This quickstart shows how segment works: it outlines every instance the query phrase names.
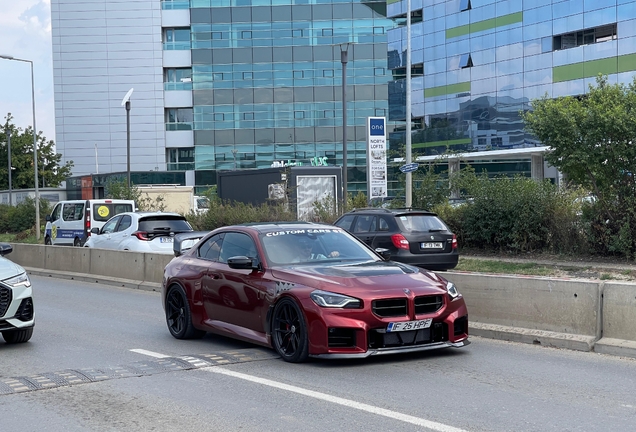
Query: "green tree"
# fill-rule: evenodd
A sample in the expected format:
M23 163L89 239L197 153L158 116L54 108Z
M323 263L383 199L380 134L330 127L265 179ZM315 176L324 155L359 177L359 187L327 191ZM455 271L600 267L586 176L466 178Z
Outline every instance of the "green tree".
M562 172L568 181L581 186L593 192L598 200L588 222L591 235L600 251L623 254L632 258L636 250L636 130L636 79L630 84L609 84L607 77L598 76L596 86L590 85L587 95L577 97L545 98L532 101L530 111L522 115L528 130L551 149L546 155L546 160Z
M11 155L13 171L12 176L12 189L34 188L33 143L33 128L29 127L25 130L12 124L13 116L8 112L4 124L0 129L0 160L8 161L8 149L7 130L11 135ZM38 152L38 186L57 187L72 174L73 161L68 161L62 167L60 164L62 155L55 152L55 141L48 141L40 131L36 136ZM3 164L0 168L0 189L8 189L8 164Z

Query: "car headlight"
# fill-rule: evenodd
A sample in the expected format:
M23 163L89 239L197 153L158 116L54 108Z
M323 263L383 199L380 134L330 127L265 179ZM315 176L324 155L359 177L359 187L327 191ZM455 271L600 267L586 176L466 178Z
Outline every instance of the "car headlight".
M18 286L23 285L30 288L31 284L28 276L25 272L11 278L4 280L4 284L5 283L12 286Z
M311 299L318 305L322 307L335 308L361 308L361 300L344 295L320 290L315 290L310 295Z
M459 297L461 295L460 294L455 285L451 282L447 282L446 288L448 293L452 300L453 300Z

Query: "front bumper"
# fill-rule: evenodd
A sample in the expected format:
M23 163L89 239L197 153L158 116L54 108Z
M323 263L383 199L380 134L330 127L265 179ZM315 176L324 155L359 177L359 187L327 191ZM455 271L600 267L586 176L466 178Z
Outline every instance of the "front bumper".
M377 355L395 354L402 353L408 353L447 348L458 348L466 346L471 342L467 339L459 342L441 342L418 346L408 346L388 348L384 348L370 349L363 353L354 353L350 354L346 353L321 354L311 355L309 356L316 358L341 359L366 358L367 357Z

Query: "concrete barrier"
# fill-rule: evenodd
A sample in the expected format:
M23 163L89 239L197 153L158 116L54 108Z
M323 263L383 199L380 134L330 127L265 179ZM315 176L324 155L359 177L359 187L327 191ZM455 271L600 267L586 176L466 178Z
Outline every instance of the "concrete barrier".
M488 337L587 351L592 349L598 333L598 315L600 308L599 283L583 280L572 280L536 277L521 277L502 275L489 275L469 273L448 272L444 276L455 283L467 303L472 334Z
M586 351L594 350L600 353L636 357L636 284L629 283L534 277L453 272L447 272L442 275L455 283L465 299L469 313L470 334L479 336ZM164 267L173 259L172 255L117 251L59 246L49 246L14 243L14 252L7 257L24 267L33 274L112 284L120 286L150 290L160 290Z
M595 344L595 351L597 352L615 355L636 357L636 285L617 282L606 282L602 289L603 297L602 320L602 337Z

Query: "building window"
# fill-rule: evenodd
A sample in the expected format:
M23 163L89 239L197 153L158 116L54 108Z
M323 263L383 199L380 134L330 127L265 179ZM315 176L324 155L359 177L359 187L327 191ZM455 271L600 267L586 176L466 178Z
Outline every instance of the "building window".
M253 79L253 73L251 72L243 72L243 79L246 80L246 79L249 80Z
M383 68L374 68L374 75L378 76L382 76L385 75L385 69Z
M324 113L324 117L327 118L334 118L335 116L335 111L333 110L325 110Z
M185 130L193 130L193 108L170 108L165 111L166 131Z
M471 4L471 0L460 0L460 11L462 11L471 10L472 8Z
M462 54L460 58L459 68L468 68L473 66L473 64L472 59L470 54Z
M293 71L293 77L299 79L304 77L304 71L300 70L302 71Z
M386 110L381 108L376 108L375 111L375 116L378 117L384 117L386 114Z
M575 32L559 35L553 37L553 50L560 50L574 48L578 46L599 43L617 39L617 24L613 24L609 25L587 29Z
M323 77L334 77L334 70L332 69L326 69L328 70L323 70Z
M190 28L164 28L163 31L163 50L191 50L191 43Z
M384 27L373 27L373 34L385 34Z
M322 36L333 36L333 29L322 29Z
M164 71L164 90L192 90L192 72L191 68L165 68Z
M223 33L221 32L212 32L211 36L213 40L219 40L223 39Z
M224 80L224 74L219 72L215 73L213 73L213 80L216 81Z
M217 121L223 121L224 119L224 114L222 113L215 113L214 116L214 120Z
M254 120L254 113L252 112L247 112L243 114L243 119L246 120Z
M503 141L502 137L495 137L491 139L491 145L494 147L498 147L503 145Z
M296 29L292 30L292 36L295 37L302 37L303 35L303 30L301 29Z
M166 159L167 167L168 171L173 171L194 170L194 148L181 148L177 149L171 148L166 150Z
M297 119L303 119L305 118L305 114L304 111L295 111L294 114L294 118Z
M252 32L250 31L242 31L241 35L242 39L251 39L252 37Z

